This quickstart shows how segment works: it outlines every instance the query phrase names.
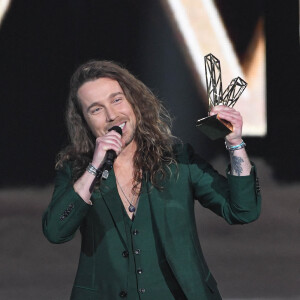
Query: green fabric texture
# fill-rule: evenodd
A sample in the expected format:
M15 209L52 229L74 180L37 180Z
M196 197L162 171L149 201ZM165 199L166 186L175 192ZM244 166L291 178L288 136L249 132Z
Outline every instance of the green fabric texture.
M185 298L168 264L159 240L156 239L156 229L152 226L151 209L149 203L148 191L144 189L141 193L136 217L131 221L126 213L124 207L123 209L125 228L127 237L126 242L128 250L128 264L129 262L127 297L132 300L141 299L162 299L169 300L180 299L184 300ZM142 289L143 293L140 292Z
M194 211L194 199L198 200L201 204L223 218L230 224L243 224L251 222L258 218L260 213L261 197L257 186L255 165L250 175L242 177L227 175L228 179L220 175L208 164L196 155L190 146L176 146L175 150L178 166L171 166L172 174L162 182L163 190L157 190L144 180L142 184L143 188L140 205L147 205L144 212L151 221L144 223L140 220L142 228L149 228L151 224L152 230L144 234L151 234L155 237L154 244L148 245L151 249L154 245L160 270L170 270L167 276L173 276L183 292L185 296L178 296L173 299L221 299L216 282L209 270L203 256L197 233ZM74 191L71 184L71 168L67 163L64 168L58 172L55 183L55 187L52 199L43 217L43 230L46 237L53 243L62 243L71 239L79 227L82 235L82 243L78 269L71 297L72 300L98 299L120 299L120 291L127 291L130 278L128 273L130 269L129 260L124 258L122 254L125 250L132 251L128 245L128 227L127 234L124 219L124 210L117 189L113 170L106 181L102 181L100 188L93 193L92 198L93 206L87 205ZM151 295L151 290L145 286L145 293L139 294L141 299L155 299L156 294ZM66 217L60 218L70 206L73 207ZM140 241L141 248L145 241ZM148 256L144 254L143 260ZM148 283L153 279L149 278Z

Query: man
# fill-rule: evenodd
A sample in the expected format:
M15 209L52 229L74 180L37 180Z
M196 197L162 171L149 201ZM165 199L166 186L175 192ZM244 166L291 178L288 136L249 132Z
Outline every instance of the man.
M217 173L212 167L195 155L190 146L175 145L170 129L170 117L161 104L148 88L125 69L111 62L103 61L91 61L79 67L72 77L66 117L71 144L59 154L57 165L58 170L52 200L43 217L43 228L45 236L53 243L62 243L71 239L79 227L82 237L80 259L71 299L149 299L221 299L216 283L205 262L198 239L194 214L194 198L231 224L241 224L251 222L260 215L260 195L257 185L255 167L249 162L242 139L242 117L234 109L222 106L215 107L211 112L232 123L234 129L226 138L226 147L230 150L231 168L227 175L227 179ZM100 178L106 163L109 150L114 150L117 156L107 179ZM122 134L110 129L115 126L122 128Z

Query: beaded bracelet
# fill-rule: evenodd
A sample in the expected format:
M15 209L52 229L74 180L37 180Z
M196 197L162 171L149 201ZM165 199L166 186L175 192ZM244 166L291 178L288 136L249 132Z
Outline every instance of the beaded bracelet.
M225 140L225 146L227 150L232 152L236 150L241 150L239 149L245 148L246 144L242 139L242 142L238 145L232 146L228 146Z

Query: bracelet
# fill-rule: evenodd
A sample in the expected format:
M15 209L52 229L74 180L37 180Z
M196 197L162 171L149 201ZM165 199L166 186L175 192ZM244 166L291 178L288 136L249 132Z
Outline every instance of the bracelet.
M227 150L232 152L236 150L241 150L239 149L245 148L246 144L242 139L242 142L238 145L232 146L228 146L225 140L225 146Z
M94 167L90 162L88 166L86 169L86 171L87 171L93 175L97 178L100 178L102 174L102 172Z

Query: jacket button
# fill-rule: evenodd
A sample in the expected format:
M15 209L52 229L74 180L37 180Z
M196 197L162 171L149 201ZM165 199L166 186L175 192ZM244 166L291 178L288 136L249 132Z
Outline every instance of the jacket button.
M139 255L141 250L140 249L136 249L134 252L134 254Z
M122 252L122 256L125 258L127 258L129 256L129 252L125 250L125 251Z
M127 297L127 292L123 291L121 291L119 295L122 299L123 298Z
M136 230L133 230L133 235L137 235L139 233L138 230L134 229Z
M145 288L141 288L140 290L139 288L139 292L142 294L145 293L146 289L145 291Z
M143 270L142 272L142 269L138 269L137 272L138 274L142 274Z

